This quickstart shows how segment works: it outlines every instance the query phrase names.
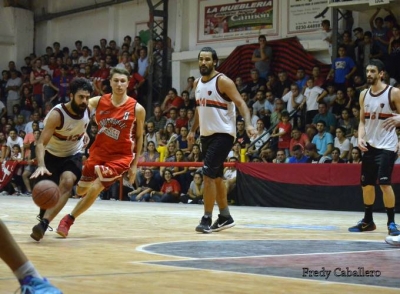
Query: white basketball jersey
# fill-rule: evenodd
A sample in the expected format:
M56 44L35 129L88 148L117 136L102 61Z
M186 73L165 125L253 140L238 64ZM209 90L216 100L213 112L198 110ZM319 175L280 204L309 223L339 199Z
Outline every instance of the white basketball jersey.
M229 134L236 138L236 127L235 104L228 99L224 99L218 89L218 79L223 74L218 74L210 80L206 82L202 82L200 77L198 82L195 94L197 108L200 120L200 136L209 136L218 133L222 133Z
M391 86L387 86L383 91L377 94L371 94L371 88L367 90L364 100L365 131L366 131L365 141L375 148L396 151L398 140L395 129L388 131L381 126L384 120L392 116L395 108L392 105L390 97L392 88Z
M51 138L46 146L46 150L53 155L60 157L65 157L74 155L82 151L83 145L83 137L86 131L86 129L90 120L90 112L88 108L82 115L75 115L69 112L64 104L59 104L54 106L50 112L49 112L44 120L44 125L46 125L47 120L51 112L55 111L59 112L61 119L61 127L56 128Z

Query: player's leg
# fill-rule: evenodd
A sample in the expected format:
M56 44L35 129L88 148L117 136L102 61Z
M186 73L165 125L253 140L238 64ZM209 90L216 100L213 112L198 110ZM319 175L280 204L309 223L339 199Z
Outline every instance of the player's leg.
M26 293L35 293L36 290L42 289L44 291L40 293L62 293L59 290L50 284L44 279L40 275L33 265L22 251L6 227L4 223L0 219L0 257L9 267L11 269L21 285L21 292Z
M369 151L365 152L362 163L361 172L361 182L363 195L364 211L364 218L358 222L355 226L350 227L348 230L351 232L355 232L372 231L376 229L376 225L373 221L373 205L375 201L375 186L378 175L378 166L375 161L376 156L375 149L369 146L368 145Z
M378 183L383 194L383 200L384 204L387 214L388 219L387 222L388 230L388 234L394 236L400 235L400 231L395 223L395 195L393 189L391 185L391 176L393 171L396 153L391 151L385 150L381 150L380 155L376 160L379 160Z

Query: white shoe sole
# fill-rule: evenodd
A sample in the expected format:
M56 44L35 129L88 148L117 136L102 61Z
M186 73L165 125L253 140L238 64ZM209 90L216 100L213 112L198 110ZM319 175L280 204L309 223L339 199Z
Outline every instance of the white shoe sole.
M223 226L215 229L211 229L212 232L218 232L232 227L235 226L235 222L232 223L227 225L225 225Z

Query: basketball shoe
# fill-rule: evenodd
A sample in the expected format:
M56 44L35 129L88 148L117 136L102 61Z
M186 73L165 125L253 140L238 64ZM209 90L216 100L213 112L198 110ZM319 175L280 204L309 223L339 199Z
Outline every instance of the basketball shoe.
M398 230L399 226L393 222L388 225L388 234L392 236L396 236L400 235L400 231L399 228Z
M37 217L37 218L39 221L39 223L32 228L32 232L30 236L36 241L40 241L44 236L44 235L48 228L49 231L53 231L53 230L49 225L48 221L41 218L39 214Z
M195 230L198 232L205 233L212 233L212 231L210 227L212 222L211 218L203 216L201 220L199 225L197 226Z
M65 239L68 235L69 230L71 226L74 222L73 218L68 214L67 215L63 217L63 218L60 222L56 232L61 236Z
M400 246L400 236L388 236L385 238L385 242L391 245L396 246Z
M52 285L46 280L48 279L41 279L34 277L30 276L26 276L21 282L21 294L62 294L62 293L59 289Z
M219 214L218 217L218 218L213 224L211 227L211 231L216 232L233 227L234 225L235 227L235 223L232 217L231 216L227 217L224 216Z
M376 226L374 222L372 221L368 223L364 222L364 219L362 219L354 226L349 228L348 231L351 232L357 232L372 231L376 229Z

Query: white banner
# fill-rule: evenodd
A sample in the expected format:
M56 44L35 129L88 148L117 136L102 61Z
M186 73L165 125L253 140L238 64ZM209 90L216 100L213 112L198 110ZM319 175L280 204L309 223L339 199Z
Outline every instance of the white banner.
M317 31L321 29L321 24L322 20L326 19L331 20L331 10L328 6L328 0L289 0L288 19L288 33L299 33L304 32Z
M389 4L390 1L388 0L369 0L369 5L372 6L376 5Z

